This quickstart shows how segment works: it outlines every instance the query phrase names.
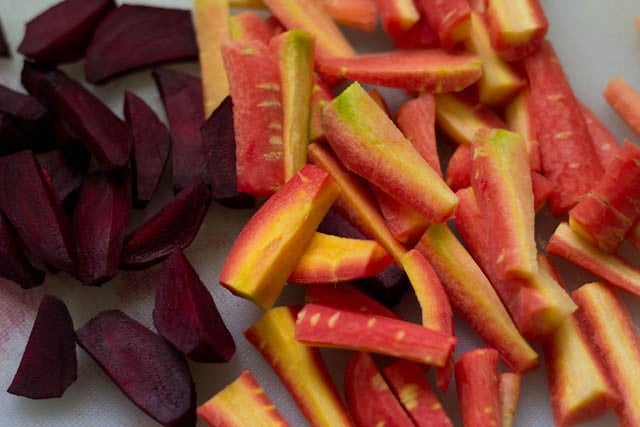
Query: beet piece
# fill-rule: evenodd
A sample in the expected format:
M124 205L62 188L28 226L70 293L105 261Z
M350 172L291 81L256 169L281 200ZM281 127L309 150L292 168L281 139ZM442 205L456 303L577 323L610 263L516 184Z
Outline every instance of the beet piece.
M104 170L110 170L125 167L128 162L132 144L132 137L125 123L116 116L102 101L76 81L57 69L46 69L30 63L25 63L22 72L22 83L29 93L45 105L59 117L64 122L71 134L79 138Z
M86 174L88 166L78 165L71 159L61 150L53 150L44 153L40 153L36 155L37 160L40 165L47 173L60 199L64 201L82 186L84 175Z
M64 392L77 378L77 360L74 328L72 319L64 302L53 295L45 295L40 303L35 321L19 366L12 382L7 391L12 394L27 397L33 399L42 399L60 397Z
M114 0L65 0L56 4L32 19L27 23L24 37L18 48L18 52L39 62L50 64L57 64L74 61L83 57L95 29L99 23L115 5Z
M78 199L73 218L74 232L76 243L77 254L75 275L82 284L97 286L106 282L117 274L127 224L131 207L131 188L128 176L122 176L97 172L87 176Z
M190 11L180 9L124 4L109 13L96 30L92 41L86 52L85 77L90 83L102 83L113 77L148 66L173 61L198 58L198 49Z
M157 69L152 73L162 98L172 136L173 187L176 192L192 184L201 178L207 182L207 152L200 133L200 128L204 121L202 90L202 86L200 78L189 74L167 69Z
M407 276L402 269L395 264L393 264L375 276L370 278L361 279L354 282L356 288L385 305L386 307L391 308L398 304L406 292L409 288L409 281Z
M76 331L77 342L98 364L127 397L142 410L164 426L196 426L196 398L194 384L184 356L171 346L161 337L119 310L107 310L100 313Z
M43 151L55 148L55 132L52 118L47 109L40 104L34 97L15 91L5 86L0 85L0 112L7 114L18 129L30 140L30 144L35 151Z
M8 114L0 112L0 156L2 156L30 148L29 142L24 134L17 127Z
M33 267L20 245L15 231L11 226L5 216L0 213L0 276L15 282L24 289L28 289L42 284L45 276L44 272Z
M233 119L232 100L228 95L213 112L201 127L201 136L208 153L208 176L214 200L224 206L232 208L251 208L255 206L252 196L237 191L235 132Z
M126 121L131 131L133 139L133 154L132 161L134 174L134 191L135 207L142 208L150 201L158 186L167 161L171 144L171 137L166 127L158 118L154 111L138 96L126 91L125 94L124 113Z
M175 248L185 249L192 242L199 230L211 202L211 194L205 183L200 180L179 193L159 211L126 237L121 258L121 268L128 269L143 269L160 262L168 257Z
M176 249L163 265L156 293L153 314L154 325L160 334L188 357L195 361L209 363L228 362L233 355L236 349L234 341L221 316L209 291L201 281L198 275L180 249Z
M8 44L5 37L1 21L0 23L0 57L11 58L11 52Z
M36 256L55 268L70 272L74 266L74 246L72 230L69 220L65 213L48 177L43 173L32 152L28 151L23 151L0 158L0 183L5 184L0 186L0 207L16 230L27 248Z
M341 215L336 207L332 207L327 213L318 227L317 232L348 238L359 239L366 239L368 238L356 228L342 215Z

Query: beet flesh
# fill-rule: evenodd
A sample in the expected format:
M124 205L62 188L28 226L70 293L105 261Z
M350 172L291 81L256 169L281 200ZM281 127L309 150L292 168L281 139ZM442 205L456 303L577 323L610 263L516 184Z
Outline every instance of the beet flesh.
M127 224L131 207L131 192L129 179L127 175L108 174L98 172L87 175L74 211L73 222L77 253L75 275L82 284L96 286L103 284L113 278L117 273Z
M24 38L18 48L18 52L39 62L53 65L77 60L83 57L86 49L90 42L95 29L108 12L116 6L114 0L64 0L54 5L29 21L26 25Z
M131 133L125 123L116 116L111 109L79 83L58 69L49 69L30 63L25 63L22 72L21 80L23 85L29 93L51 110L63 122L70 134L80 140L94 157L103 170L111 170L124 168L128 164L132 143Z
M36 151L42 151L55 148L55 133L52 118L47 109L40 104L34 97L15 91L5 86L0 85L0 111L8 116L15 125L29 140L29 146Z
M32 152L26 150L0 158L0 183L5 184L0 186L0 208L17 232L25 246L37 257L47 264L57 269L69 272L74 270L75 246L70 222L65 212L49 178L42 170Z
M202 86L200 78L189 74L167 69L157 69L152 73L162 99L167 116L172 137L173 185L174 190L178 191L200 179L208 183L207 170L207 153L200 133L200 129L204 121Z
M110 12L97 29L86 53L85 76L90 83L102 83L116 76L148 66L179 60L198 59L198 50L190 10L138 5L124 4Z
M163 173L168 158L171 145L171 136L165 125L159 119L153 110L139 97L129 92L125 92L124 115L133 137L133 152L132 161L134 173L134 188L135 207L142 208L150 201L157 188Z
M0 24L0 57L9 58L11 58L11 51L5 37L4 32L1 21Z
M98 364L127 397L142 410L164 426L196 426L196 399L194 383L184 356L171 346L161 337L119 310L108 310L101 312L76 331L77 342Z
M125 240L121 258L121 269L143 269L160 262L167 258L176 248L184 249L192 242L199 230L211 202L211 194L204 181L200 181L184 189L144 223L128 235Z
M5 216L0 213L0 277L10 280L18 284L24 289L28 289L43 284L45 273L32 265L25 254L20 244L16 233L11 226Z
M88 164L78 164L68 157L65 152L58 150L54 150L36 154L37 161L48 175L60 199L64 201L81 188L86 173L89 165Z
M408 278L404 271L395 264L392 264L376 276L368 278L360 279L354 282L356 288L391 309L398 304L410 286Z
M18 369L10 386L7 391L12 394L35 399L42 399L60 397L64 392L77 378L77 367L76 344L73 322L64 302L53 295L45 295L42 300L24 352Z
M165 262L160 273L158 286L156 292L153 314L154 324L159 333L185 355L195 361L209 363L228 362L235 352L236 347L232 336L226 327L211 295L181 250L177 249Z
M0 156L2 156L30 148L30 143L24 134L15 124L8 114L0 112Z
M235 134L233 118L233 107L231 97L226 97L201 127L201 136L208 154L208 177L211 187L214 200L224 206L231 208L251 208L255 206L252 196L237 191L236 154Z

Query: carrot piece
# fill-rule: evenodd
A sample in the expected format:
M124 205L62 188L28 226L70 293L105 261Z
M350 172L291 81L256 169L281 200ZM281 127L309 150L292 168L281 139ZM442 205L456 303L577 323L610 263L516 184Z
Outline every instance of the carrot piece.
M519 374L509 372L505 372L498 375L498 395L500 411L501 425L503 427L512 427L514 419L521 388L521 382L522 376Z
M611 162L621 150L621 147L614 136L600 120L587 106L580 102L580 108L589 132L591 135L595 149L600 161L603 170L606 170Z
M405 102L399 108L396 115L396 123L407 139L409 139L418 152L442 178L442 172L436 144L435 129L435 118L436 104L433 94L421 93L417 97Z
M627 82L624 78L617 76L609 81L603 92L604 98L620 117L631 129L637 136L640 136L640 93Z
M364 352L358 352L348 359L344 377L344 386L347 405L358 426L378 426L391 425L401 427L410 427L414 425L405 410L389 387L369 354Z
M497 374L498 352L490 348L481 348L464 353L455 364L455 372L456 386L462 419L463 427L486 426L500 426L500 410L498 394L498 383Z
M389 386L400 401L417 427L448 427L452 426L451 421L444 410L438 398L427 381L425 375L423 366L414 362L400 359L383 369L382 374Z
M466 0L449 0L445 1L435 0L418 0L428 19L430 26L436 30L443 48L450 50L454 48L456 44L464 41L469 35L471 25L470 8Z
M306 304L297 316L295 339L308 345L374 352L436 366L444 366L452 351L457 339L450 335L432 330L410 322L372 314L354 312L317 304Z
M377 301L347 284L341 284L336 286L313 286L307 287L305 295L305 302L331 306L338 309L367 313L393 318L401 320L400 316Z

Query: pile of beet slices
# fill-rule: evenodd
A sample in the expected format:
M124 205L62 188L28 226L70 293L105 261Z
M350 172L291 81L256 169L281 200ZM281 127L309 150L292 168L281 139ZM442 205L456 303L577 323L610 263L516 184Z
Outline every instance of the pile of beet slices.
M211 295L182 252L194 239L213 200L232 208L253 208L253 198L235 191L235 144L231 103L229 98L205 121L200 78L170 69L156 68L152 74L165 108L170 130L141 98L127 91L124 95L124 121L83 85L56 66L85 58L85 80L96 85L131 71L171 61L196 59L198 52L190 11L137 5L116 5L113 0L64 0L29 21L18 52L26 57L20 80L28 95L0 85L0 275L26 289L43 284L46 272L67 272L83 285L100 286L115 277L119 270L141 270L161 263L153 319L157 334L118 310L103 311L77 330L63 301L51 295L44 296L18 370L8 392L35 399L58 397L77 379L76 343L85 350L135 404L164 426L196 425L195 389L186 358L201 362L227 362L235 352L235 342L224 324ZM146 213L147 221L134 228L129 222L132 209L144 209L155 194L168 159L172 159L173 197L159 211ZM0 30L0 56L11 56Z

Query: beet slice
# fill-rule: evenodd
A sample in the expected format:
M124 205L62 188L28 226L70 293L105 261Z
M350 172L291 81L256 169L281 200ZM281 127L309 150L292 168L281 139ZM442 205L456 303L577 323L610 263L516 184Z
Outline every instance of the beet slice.
M355 281L354 284L356 288L371 297L380 302L388 308L392 308L398 304L410 286L408 278L404 271L395 264L392 264L376 276Z
M111 170L125 167L128 162L132 144L132 137L125 123L116 116L111 109L79 83L58 69L46 69L30 63L25 63L22 72L22 83L29 93L50 109L64 122L71 134L80 139L104 170Z
M155 307L153 311L154 324L159 333L179 350L194 361L210 363L228 362L235 352L236 348L233 338L225 325L212 297L207 288L201 281L198 275L180 249L176 249L163 265L161 272L155 298Z
M128 176L124 176L95 172L86 177L74 212L73 221L77 252L76 269L75 275L82 284L97 286L102 284L113 278L117 273L131 206L131 188Z
M41 301L29 338L18 369L10 386L7 391L12 394L27 397L33 399L43 399L63 396L64 391L77 379L77 360L74 328L72 319L64 302L53 295L45 295Z
M125 118L133 136L133 154L132 161L134 173L134 200L135 207L142 208L150 201L157 188L163 173L168 158L171 145L171 137L166 127L159 119L155 112L138 96L126 91L125 93L124 112Z
M121 257L121 268L128 269L143 269L160 262L168 257L175 248L185 249L192 242L199 230L211 202L211 194L205 182L201 180L184 189L179 193L160 210L139 227L126 237Z
M5 37L3 27L1 21L0 23L0 57L11 58L11 52L8 44Z
M55 148L55 132L52 118L47 109L33 97L13 90L6 86L0 85L0 112L6 114L20 131L29 139L30 145L35 151L42 151Z
M70 272L74 266L74 244L71 226L52 185L38 164L33 153L26 150L0 158L0 181L6 185L0 185L0 208L5 214L18 233L21 239L29 250L43 261L55 268Z
M233 106L231 97L227 96L201 127L201 136L209 156L208 169L208 177L211 187L214 200L224 206L232 208L251 208L255 205L253 199L249 194L237 192L236 154L235 134L233 116Z
M43 271L37 269L31 264L20 245L15 231L8 221L5 216L0 213L0 277L13 281L19 285L24 289L28 289L39 285L43 283L45 275Z
M351 224L344 216L340 214L337 208L334 205L327 213L318 227L317 232L348 238L359 239L367 239L367 237Z
M81 187L88 168L88 162L84 164L78 164L71 159L61 150L54 150L36 154L37 161L47 174L53 185L59 198L64 201Z
M173 61L198 58L198 50L190 10L125 4L110 12L98 27L91 43L86 52L85 77L90 83L102 83L113 77L148 66Z
M172 135L173 185L174 190L178 191L201 178L207 182L207 151L202 140L200 129L204 121L202 86L200 78L189 74L167 69L157 69L152 73L161 95Z
M194 384L184 356L171 346L161 337L119 310L108 310L101 312L76 331L77 342L98 364L127 397L142 410L164 426L196 426L196 398Z
M8 114L0 112L0 156L2 156L30 148L30 145L28 140L21 130L17 127Z
M39 62L50 64L58 64L74 61L83 57L86 49L90 42L94 31L98 24L115 5L114 0L65 0L54 5L29 21L26 25L25 35L17 51Z

